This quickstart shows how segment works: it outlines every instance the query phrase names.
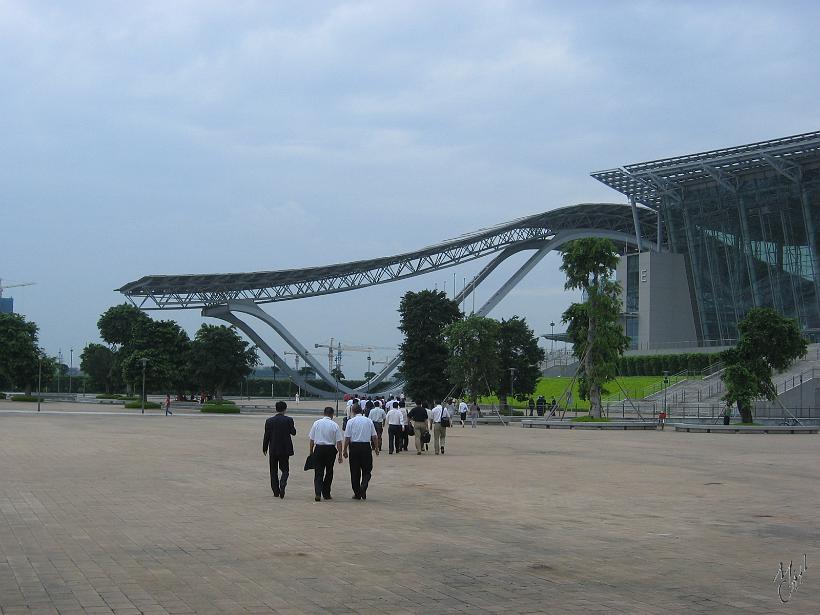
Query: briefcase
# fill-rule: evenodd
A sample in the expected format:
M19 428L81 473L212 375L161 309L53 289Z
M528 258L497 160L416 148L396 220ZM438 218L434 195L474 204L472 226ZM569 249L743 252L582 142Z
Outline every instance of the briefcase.
M304 471L315 469L314 460L312 455L308 455L305 461L304 467Z

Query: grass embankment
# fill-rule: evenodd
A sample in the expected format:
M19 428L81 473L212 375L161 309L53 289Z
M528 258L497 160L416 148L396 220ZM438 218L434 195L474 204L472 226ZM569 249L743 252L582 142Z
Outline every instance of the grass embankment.
M604 386L609 392L603 400L613 402L618 400L617 393L623 399L622 387L632 398L640 398L656 390L661 390L662 375L657 376L632 376L618 377L617 382L611 381ZM548 404L553 397L559 401L572 381L572 377L549 377L539 379L536 390L531 397L535 400L540 395L544 396ZM577 379L573 386L573 407L569 409L584 412L589 410L589 401L579 399ZM500 405L497 396L488 396L478 399L481 406L493 404ZM521 409L528 408L528 402L515 400L512 402L513 408ZM670 386L678 380L670 378Z

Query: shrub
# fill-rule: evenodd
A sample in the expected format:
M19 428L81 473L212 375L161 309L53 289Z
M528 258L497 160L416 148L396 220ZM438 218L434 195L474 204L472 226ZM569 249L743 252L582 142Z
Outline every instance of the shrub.
M201 413L235 414L240 413L240 408L234 404L221 404L209 403L202 406Z
M585 415L587 416L582 416L571 419L571 422L607 422L610 420L605 417L596 418L589 415Z
M37 402L38 398L37 396L27 395L11 395L11 401L24 402ZM44 398L40 397L39 400L43 401Z
M0 392L0 399L6 399L6 394L2 392Z
M226 400L222 399L224 400L212 400L206 401L204 405L235 405L235 402L231 400Z
M140 409L143 407L139 399L135 401L126 401L124 404L124 408L129 409ZM156 402L146 401L144 405L145 409L161 409L161 404Z

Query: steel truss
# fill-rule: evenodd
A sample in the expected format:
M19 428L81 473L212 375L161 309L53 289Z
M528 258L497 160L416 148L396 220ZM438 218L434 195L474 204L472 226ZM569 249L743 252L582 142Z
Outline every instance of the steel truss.
M242 330L273 363L295 383L309 392L321 398L332 398L337 390L342 393L361 394L367 389L374 389L401 364L401 355L396 356L375 376L368 382L354 389L339 383L293 334L279 321L266 312L255 302L248 300L231 300L224 304L202 308L202 316L222 319ZM535 252L476 312L479 316L486 316L543 258L549 251L558 249L564 244L577 238L590 236L605 237L620 243L637 244L636 236L630 232L587 229L568 229L558 233L548 240L530 240L506 248L486 265L464 289L454 297L453 302L460 303L471 293L502 263L519 252L531 250ZM333 387L333 391L323 390L310 383L300 374L292 369L286 362L262 337L252 326L238 317L236 312L255 317L268 326L313 369L321 380ZM651 248L655 247L650 241L643 240Z

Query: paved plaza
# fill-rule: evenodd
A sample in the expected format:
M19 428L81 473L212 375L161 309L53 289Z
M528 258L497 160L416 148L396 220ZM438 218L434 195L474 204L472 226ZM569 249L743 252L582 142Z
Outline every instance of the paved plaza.
M666 432L592 432L531 430L493 426L448 431L446 456L405 454L377 457L367 502L350 500L348 465L337 466L332 502L313 502L312 473L302 472L311 417L296 417L296 450L286 499L275 499L270 492L267 461L260 453L264 416L158 415L112 409L107 413L51 412L61 406L48 404L39 416L28 405L0 401L0 610L3 615L18 613L391 613L820 613L818 436L680 434ZM797 563L806 552L809 568L788 604L781 604L773 580L781 561Z

